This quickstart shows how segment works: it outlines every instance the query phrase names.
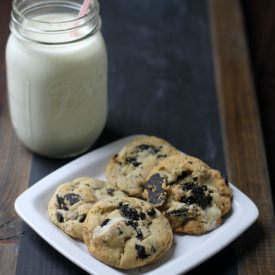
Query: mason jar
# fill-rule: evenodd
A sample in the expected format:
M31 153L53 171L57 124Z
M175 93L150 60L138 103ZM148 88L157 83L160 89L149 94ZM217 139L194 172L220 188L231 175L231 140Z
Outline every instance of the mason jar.
M101 32L101 19L99 15L99 6L97 0L93 0L86 14L79 17L82 1L74 0L14 0L12 8L10 27L11 31L7 44L6 51L7 80L8 94L11 121L17 135L26 147L39 154L55 158L62 158L74 156L88 150L103 130L107 114L107 57L105 44Z

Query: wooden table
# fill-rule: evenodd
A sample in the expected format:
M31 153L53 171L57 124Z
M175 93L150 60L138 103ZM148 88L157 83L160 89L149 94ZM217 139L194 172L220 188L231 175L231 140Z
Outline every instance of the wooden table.
M141 1L105 0L100 2L103 22L103 33L107 44L109 56L109 114L106 128L93 149L121 137L136 133L153 134L165 138L181 150L201 158L219 170L252 199L259 208L260 214L258 221L234 242L212 258L190 272L192 274L275 274L275 232L274 213L261 127L245 37L240 4L238 0L211 0L207 1L193 0L163 0ZM6 98L4 48L9 31L8 26L11 1L7 0L1 4L0 15L0 58L0 191L0 274L6 275L37 274L86 274L47 244L22 222L15 212L13 206L15 198L28 187L47 174L70 160L61 161L48 159L33 154L23 147L15 135L10 123Z

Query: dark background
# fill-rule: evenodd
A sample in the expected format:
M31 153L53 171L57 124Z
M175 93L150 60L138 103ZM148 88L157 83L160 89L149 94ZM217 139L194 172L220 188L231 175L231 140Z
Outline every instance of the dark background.
M275 140L275 0L269 0L261 1L255 0L242 0L243 12L244 16L251 62L257 94L260 113L264 137L267 158L271 184L273 192L273 204L275 201L274 197L275 191Z

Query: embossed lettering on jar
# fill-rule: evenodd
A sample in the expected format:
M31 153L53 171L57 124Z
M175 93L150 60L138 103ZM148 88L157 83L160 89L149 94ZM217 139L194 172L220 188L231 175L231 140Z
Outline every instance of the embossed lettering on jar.
M8 92L11 120L17 135L24 144L33 151L46 156L59 158L72 156L83 152L91 146L101 133L105 124L107 113L107 57L105 44L100 30L101 24L98 1L94 0L86 15L78 18L78 14L82 4L81 0L58 1L44 0L33 1L29 0L15 0L13 4L11 22L11 33L7 43L6 54Z

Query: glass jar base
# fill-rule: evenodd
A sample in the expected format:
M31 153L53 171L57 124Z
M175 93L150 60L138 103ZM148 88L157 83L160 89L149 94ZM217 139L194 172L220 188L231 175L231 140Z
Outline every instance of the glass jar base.
M86 147L82 149L72 153L64 154L49 154L35 150L31 148L27 145L23 143L22 143L27 149L33 153L34 153L41 156L48 158L57 159L67 159L76 157L86 152L91 148L94 143L93 143Z

